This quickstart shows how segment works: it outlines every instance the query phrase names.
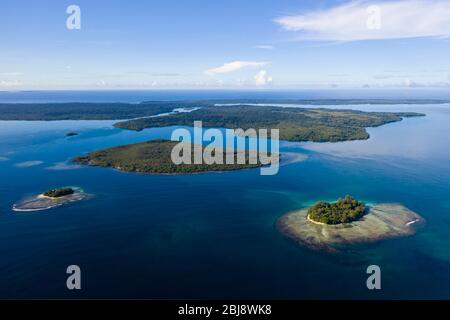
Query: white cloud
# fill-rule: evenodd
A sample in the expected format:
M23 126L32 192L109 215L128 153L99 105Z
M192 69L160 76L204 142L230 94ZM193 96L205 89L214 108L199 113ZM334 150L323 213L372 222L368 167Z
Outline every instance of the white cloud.
M257 86L264 86L272 83L273 79L271 76L269 76L266 70L260 70L255 76L254 75L255 83Z
M450 0L412 0L404 1L396 0L394 1L353 1L345 4L320 11L310 12L301 15L285 16L274 20L286 30L301 32L300 39L305 40L328 41L349 41L395 39L422 37L450 37ZM378 6L380 21L379 28L370 28L369 25L374 13L369 7L374 8L373 6Z
M22 84L21 82L16 80L12 81L1 80L0 83L0 88L8 88L21 86Z
M234 72L240 70L244 68L255 68L263 66L268 64L268 62L245 61L244 61L233 61L235 62L226 63L223 65L219 67L206 70L205 73L209 75L222 74Z
M20 76L23 74L19 72L8 72L6 73L1 73L0 75L2 76L15 77Z
M450 83L445 81L425 82L417 82L410 79L406 79L400 86L404 87L413 88L448 88L450 87Z
M257 45L252 48L258 49L269 50L271 50L275 48L271 45Z

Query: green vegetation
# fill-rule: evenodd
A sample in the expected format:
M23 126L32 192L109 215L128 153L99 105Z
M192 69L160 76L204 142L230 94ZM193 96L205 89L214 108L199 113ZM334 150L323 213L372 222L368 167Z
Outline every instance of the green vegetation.
M211 171L221 171L260 167L262 164L250 164L248 160L249 156L248 151L246 154L246 164L181 164L177 165L172 162L171 157L172 148L180 142L158 140L155 140L147 142L120 146L92 152L85 156L77 157L73 161L79 163L93 166L110 167L128 172L136 172L158 174L186 174Z
M365 204L348 195L343 199L340 198L336 203L319 202L315 204L315 205L308 209L308 216L312 221L333 225L347 223L357 220L363 216L366 210Z
M172 111L176 108L202 107L203 103L198 103L160 102L147 102L138 104L120 103L46 103L40 104L28 103L24 104L20 103L4 103L0 104L0 120L27 120L32 121L41 120L45 121L62 120L108 120L131 119L141 117L151 116Z
M434 100L268 100L247 99L244 103L239 105L237 100L172 101L148 101L137 104L121 103L61 103L27 104L4 103L0 105L0 120L128 120L114 124L118 128L134 130L142 130L146 128L179 125L192 126L195 120L202 120L205 127L212 127L253 129L280 129L280 136L281 140L296 141L333 142L353 140L361 140L370 138L365 128L380 126L392 122L401 121L403 117L423 116L423 114L411 113L365 112L360 111L317 108L285 108L272 106L252 105L248 104L271 104L284 103L312 105L352 105L366 103L376 104L389 103L442 103L446 101ZM191 112L182 112L156 117L151 116L169 113L178 108L201 108ZM216 104L233 104L226 106L216 106Z
M293 99L243 99L239 100L233 99L217 99L215 100L205 100L165 101L148 101L136 104L126 103L0 103L0 120L40 120L44 121L61 120L114 120L131 119L150 116L170 112L177 108L212 107L216 104L285 104L310 105L347 105L370 104L435 104L449 102L444 100L416 100L404 99L400 100L378 99L321 99L315 100Z
M324 105L330 106L335 105L365 105L369 104L373 105L400 104L438 104L449 103L450 100L440 99L238 99L227 99L225 100L210 100L207 102L218 104L228 104L232 103L241 104L270 104L274 105L279 104L311 105L315 105L319 106Z
M192 126L194 121L202 120L205 127L218 127L234 129L241 128L245 130L251 128L260 129L265 128L280 129L280 140L295 141L334 142L342 141L368 139L369 135L365 128L380 126L388 123L400 121L405 117L422 116L422 114L409 113L366 112L351 110L337 110L320 108L316 109L304 108L288 108L265 106L241 105L231 106L211 106L187 113L178 113L162 117L146 118L132 120L116 123L115 127L132 130L142 130L146 128L178 125L187 126Z
M53 198L58 198L69 195L74 194L75 191L71 188L61 188L59 189L53 189L46 192L42 195Z

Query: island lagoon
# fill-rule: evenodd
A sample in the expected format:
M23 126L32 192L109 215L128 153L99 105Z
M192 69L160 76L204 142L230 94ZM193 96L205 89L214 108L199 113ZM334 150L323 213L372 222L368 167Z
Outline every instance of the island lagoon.
M110 169L80 166L67 161L79 155L104 148L156 139L169 139L173 128L158 128L135 132L113 128L114 121L0 121L0 298L286 298L421 299L450 298L450 152L447 145L450 132L450 104L434 105L371 105L327 106L371 111L425 112L426 117L412 118L368 130L371 136L370 140L335 143L282 143L280 151L307 154L307 160L282 166L276 176L260 176L259 169L194 175L165 176L125 173ZM333 255L301 247L278 231L275 223L285 213L307 207L319 200L330 201L351 194L369 204L384 203L400 203L425 218L426 226L413 236L352 247L345 253ZM55 187L77 185L91 195L91 199L39 212L19 213L12 210L13 204L27 197ZM78 264L83 271L83 290L75 292L66 290L66 266ZM382 269L382 291L369 291L366 286L366 267L376 264ZM79 136L65 137L66 132L78 132Z

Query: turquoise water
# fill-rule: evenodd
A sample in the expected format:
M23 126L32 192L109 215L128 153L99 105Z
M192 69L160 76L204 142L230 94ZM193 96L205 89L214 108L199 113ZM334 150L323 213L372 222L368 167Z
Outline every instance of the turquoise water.
M362 110L417 111L426 113L427 117L410 119L370 130L371 140L333 144L282 143L282 151L306 153L309 160L283 166L277 176L261 176L258 169L224 173L201 174L189 176L156 176L122 173L108 169L75 166L66 160L83 153L110 146L159 138L169 138L173 128L150 129L137 133L112 128L112 121L0 122L0 298L325 298L450 298L450 150L448 146L450 134L450 105L414 106L391 105L387 106L351 106ZM426 227L413 237L354 247L344 254L334 255L310 251L283 237L275 228L275 222L283 214L322 199L333 199L349 193L368 202L399 202L422 215L427 221ZM67 185L79 186L94 196L91 200L36 213L16 213L11 210L12 205L23 198L52 188ZM78 264L82 271L82 291L74 292L66 290L66 266ZM382 290L374 292L366 289L366 267L373 264L380 265L382 272ZM79 136L67 138L63 135L70 131L80 132Z

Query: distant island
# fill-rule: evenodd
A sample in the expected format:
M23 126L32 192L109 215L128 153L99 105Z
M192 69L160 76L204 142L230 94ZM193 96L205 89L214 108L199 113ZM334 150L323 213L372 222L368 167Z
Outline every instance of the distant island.
M63 120L108 120L129 119L150 116L159 114L169 112L178 107L182 107L186 104L159 102L148 102L139 104L123 103L0 103L0 120L56 121Z
M138 103L104 103L82 102L52 103L0 103L0 120L36 120L45 121L68 120L124 120L157 115L171 112L177 109L208 108L223 105L275 105L295 105L299 106L304 105L324 106L343 105L365 105L370 104L374 105L391 104L438 104L449 103L450 100L428 99L312 99L212 99L208 100L189 100L167 101L145 101Z
M47 210L63 205L70 203L81 201L89 198L89 195L84 192L81 188L75 187L64 187L62 188L55 188L34 196L28 197L14 204L12 210L19 212L27 212Z
M205 127L217 127L233 129L241 128L245 130L251 128L255 129L274 128L280 129L280 139L290 141L335 142L354 140L364 140L369 138L366 127L375 127L394 122L400 121L406 117L424 116L424 114L409 112L367 112L351 110L319 108L323 105L344 105L401 103L402 104L428 104L449 102L444 100L401 100L369 99L289 100L284 99L274 100L255 99L233 100L198 100L176 101L147 101L135 104L129 103L0 103L0 120L41 120L45 121L66 120L125 120L114 124L118 128L138 131L147 128L170 126L192 126L194 121L201 120ZM271 106L276 104L316 105L318 108L306 108ZM173 112L181 109L190 110L190 112Z
M312 207L303 209L286 214L277 221L277 227L283 234L303 246L316 250L324 250L330 252L339 252L349 245L374 242L413 235L425 222L422 217L400 204L380 204L368 207L359 201L349 196L333 204L322 202L318 203Z
M330 225L334 225L356 221L364 215L366 211L366 207L364 203L359 201L348 195L344 199L340 198L337 202L333 203L323 202L318 202L313 206L308 209L308 219L314 222L326 224Z
M73 161L85 165L116 168L121 171L154 174L188 174L204 172L223 171L236 170L261 167L262 163L252 164L249 163L249 152L245 154L246 164L193 164L174 164L171 159L171 153L175 145L180 142L163 140L153 140L148 142L125 145L96 151L83 156L76 157ZM234 157L238 154L235 152Z
M64 135L67 137L77 136L80 134L76 132L69 132Z
M75 193L74 189L70 187L65 187L67 188L53 189L43 193L44 196L52 198L59 198L64 196L71 195Z
M165 116L136 119L116 123L114 127L138 131L147 128L173 126L192 126L195 121L202 120L204 127L217 127L233 129L241 128L245 130L251 128L257 129L270 128L280 128L280 139L290 141L334 142L354 140L364 140L369 138L366 127L375 127L394 122L400 121L405 117L425 116L423 114L407 112L394 113L386 112L366 112L354 110L345 110L318 108L298 108L263 106L247 105L232 105L230 106L209 106L187 113L178 113Z

